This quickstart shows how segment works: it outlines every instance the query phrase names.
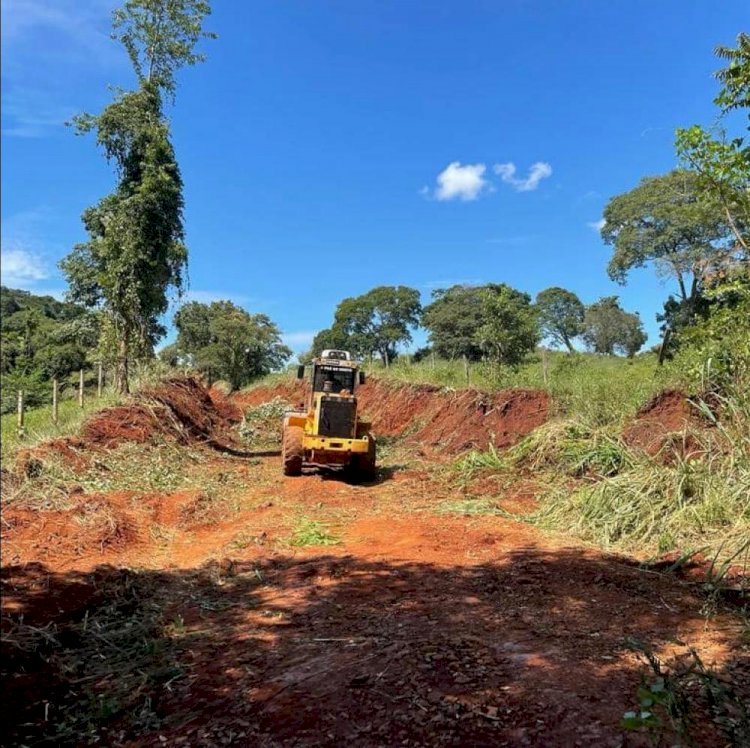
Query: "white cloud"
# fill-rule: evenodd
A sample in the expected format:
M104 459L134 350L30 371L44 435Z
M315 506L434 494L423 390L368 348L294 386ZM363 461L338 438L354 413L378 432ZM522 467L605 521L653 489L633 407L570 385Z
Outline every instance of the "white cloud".
M49 277L45 262L39 255L20 248L7 249L0 252L0 274L3 284L13 287L26 287Z
M601 231L604 226L606 222L603 218L599 220L591 222L587 222L587 226L592 230L597 232L597 233Z
M528 175L525 179L516 176L516 168L515 164L511 162L494 165L494 172L501 177L502 181L513 186L518 191L522 192L535 190L543 179L550 177L552 173L552 168L550 164L545 162L536 162L530 167Z
M483 190L489 186L488 181L483 177L487 167L482 163L462 165L456 161L449 164L437 177L438 186L435 190L435 196L437 200L446 201L457 199L464 201L471 201L477 199Z

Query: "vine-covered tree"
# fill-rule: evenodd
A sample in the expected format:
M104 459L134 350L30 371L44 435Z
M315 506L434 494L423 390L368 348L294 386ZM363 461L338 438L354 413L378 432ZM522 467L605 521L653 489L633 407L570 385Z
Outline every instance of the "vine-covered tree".
M174 322L178 332L177 340L163 356L169 360L184 360L196 369L207 373L210 377L227 380L234 388L244 386L254 379L282 367L291 355L291 350L283 344L278 327L265 314L251 314L229 301L217 301L210 304L191 302L184 305L176 313Z
M572 342L583 330L585 307L575 293L559 287L550 287L538 293L536 299L537 312L542 333L556 343L566 346L571 354L574 350Z
M118 93L114 101L99 115L82 114L73 120L79 134L94 132L107 160L115 166L118 178L115 191L84 212L83 221L89 240L76 246L60 265L70 284L69 298L105 310L109 323L103 327L115 352L117 389L128 392L128 373L131 357L151 355L155 341L163 332L158 318L167 311L170 289L181 292L188 253L184 241L182 180L170 138L169 125L163 110L164 97L175 98L175 71L201 61L204 57L193 50L200 39L212 35L202 31L203 18L211 11L208 3L201 0L129 0L113 13L114 37L124 45L139 81L138 90Z

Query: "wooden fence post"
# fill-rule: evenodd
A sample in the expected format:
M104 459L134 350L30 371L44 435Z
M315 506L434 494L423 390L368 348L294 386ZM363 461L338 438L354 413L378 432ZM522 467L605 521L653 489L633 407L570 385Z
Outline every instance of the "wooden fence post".
M102 397L103 389L103 371L102 362L100 361L98 362L97 383L97 397L100 398Z
M469 385L470 381L469 365L468 360L466 355L464 353L463 357L464 365L464 370L465 374L466 384Z
M17 427L19 432L23 432L24 424L24 390L18 390L17 397Z
M432 368L434 371L435 367L435 354L433 350L431 353L431 362Z
M59 420L59 386L58 379L54 377L53 381L52 404L52 420L54 424L57 424Z
M84 371L85 370L81 369L79 375L79 384L78 401L79 407L83 408L84 404Z
M543 379L544 385L547 386L548 382L548 372L547 349L543 347L541 349L541 358Z

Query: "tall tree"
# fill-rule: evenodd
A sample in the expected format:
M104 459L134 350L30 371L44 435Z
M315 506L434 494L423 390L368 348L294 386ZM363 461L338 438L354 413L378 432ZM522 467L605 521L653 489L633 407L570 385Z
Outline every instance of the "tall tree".
M660 274L673 277L677 281L679 303L685 306L685 315L692 317L702 290L704 278L721 262L731 242L731 231L716 202L701 186L699 178L695 172L679 169L661 176L644 178L636 188L610 200L604 211L605 223L601 232L604 242L614 247L607 272L613 280L624 284L630 270L652 264Z
M411 342L411 329L418 325L421 312L420 296L418 290L403 286L379 286L360 296L345 299L338 305L332 329L345 336L353 350L362 356L374 352L379 354L386 366L396 357L398 345Z
M136 91L118 93L114 101L99 115L82 114L73 120L79 134L94 132L107 160L114 165L119 179L115 191L84 212L83 222L90 239L78 246L60 263L70 285L69 297L86 305L103 307L110 322L103 328L111 334L116 358L116 385L121 392L128 392L128 373L131 356L152 354L154 341L164 332L158 320L167 309L170 289L181 293L188 252L184 243L182 181L162 106L165 95L173 100L176 91L175 74L182 66L198 63L204 58L193 50L200 39L212 35L202 31L203 18L211 11L208 3L201 0L129 0L113 13L114 36L126 49L140 84Z
M282 343L279 328L264 314L252 314L228 301L219 301L209 304L191 302L182 306L175 316L175 325L178 335L175 345L165 354L168 359L184 358L196 368L218 378L225 379L235 388L241 387L256 378L282 367L291 355L291 350Z
M446 289L438 289L432 292L433 301L423 309L422 324L428 331L430 343L435 353L441 357L449 359L465 356L470 360L480 360L482 352L474 338L475 334L485 321L482 299L483 288L463 285L455 285Z
M537 317L529 295L504 284L490 284L482 289L483 324L475 334L475 340L487 357L498 363L514 366L522 362L526 355L534 350L540 338L540 330Z
M536 306L542 333L551 339L556 343L565 345L572 354L574 350L572 340L581 334L583 326L585 307L575 293L559 287L551 287L539 292L536 298Z
M637 314L625 312L620 305L617 296L608 296L603 298L586 308L583 332L582 336L587 345L596 353L612 355L617 352L632 357L639 351L647 339L640 318Z
M750 146L743 137L728 138L721 128L715 134L697 125L677 130L676 146L678 155L683 162L698 173L702 186L717 199L733 232L740 255L747 261L750 250ZM742 33L737 36L737 48L719 46L715 50L718 57L728 61L728 66L716 72L716 77L722 86L714 101L723 115L731 111L745 109L750 121L750 35Z

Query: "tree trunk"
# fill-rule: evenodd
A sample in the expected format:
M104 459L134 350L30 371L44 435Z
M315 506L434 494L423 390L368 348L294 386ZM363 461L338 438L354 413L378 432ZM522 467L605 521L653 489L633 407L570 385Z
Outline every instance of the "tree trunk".
M128 336L125 332L118 344L118 355L116 364L115 381L115 386L118 393L125 394L129 394L129 351Z
M671 337L672 332L671 328L667 328L665 331L659 351L658 358L658 364L659 366L663 365L666 355Z
M748 246L741 234L734 220L728 207L724 205L725 214L731 229L735 236L738 242L747 253L748 250Z
M568 349L569 353L574 353L574 349L571 342L569 337L565 334L563 334L563 340L565 344Z

